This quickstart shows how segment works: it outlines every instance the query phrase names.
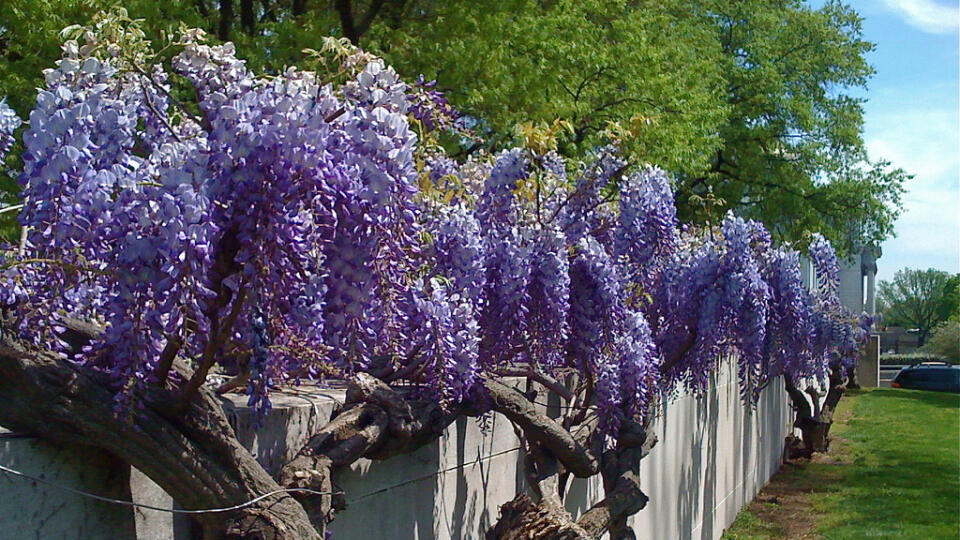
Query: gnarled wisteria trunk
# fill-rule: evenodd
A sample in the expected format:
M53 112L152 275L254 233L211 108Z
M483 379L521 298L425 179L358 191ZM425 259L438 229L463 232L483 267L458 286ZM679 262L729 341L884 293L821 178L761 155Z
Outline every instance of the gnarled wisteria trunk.
M242 504L281 488L238 441L223 412L219 399L209 390L201 389L189 403L185 412L180 411L173 391L151 387L135 394L135 401L125 418L118 419L113 407L114 401L103 374L76 365L54 354L27 350L7 341L0 347L0 425L54 442L88 445L108 451L140 470L158 484L186 509L226 508ZM302 506L288 494L277 494L235 511L199 514L205 539L248 538L271 540L320 539L320 535L310 522Z
M827 380L827 388L823 391L811 386L801 390L791 376L785 377L785 386L796 413L795 427L801 430L801 440L790 443L790 456L809 458L815 453L825 453L829 450L830 440L829 434L837 406L847 387L848 379L845 375L846 369L842 366L833 366Z
M255 74L229 44L207 45L201 30L183 30L167 54L154 54L135 21L118 11L99 15L95 26L67 28L63 59L48 72L22 139L22 246L0 249L0 306L14 314L6 338L34 344L60 342L64 314L98 323L100 330L73 331L75 362L6 340L0 352L0 423L47 438L101 447L141 469L188 509L238 508L200 515L208 537L318 538L345 500L332 481L337 470L361 458L379 459L411 451L434 439L457 417L499 412L511 422L522 441L529 492L506 504L490 538L633 538L626 521L647 502L639 486L638 465L654 443L648 422L658 397L680 389L704 391L721 357L735 354L745 402L780 374L801 379L826 374L828 361L855 356L858 334L836 296L838 259L826 239L814 234L809 250L821 283L814 292L803 287L796 250L777 246L762 224L729 214L718 227L679 227L670 177L660 169L629 163L612 140L589 164L576 165L538 144L459 164L444 155L433 128L460 133L456 113L429 83L406 84L383 60L331 38L324 40L316 71ZM273 480L238 442L208 384L214 365L236 370L256 415L269 412L271 387L336 375L350 384L345 405ZM843 386L832 379L825 406L815 399L800 415L812 448L825 448L830 420ZM563 507L570 476L602 476L606 497L575 520ZM0 161L20 120L0 106ZM550 417L536 398L553 393L564 412ZM193 88L193 104L179 101L179 87ZM297 490L246 503L281 488ZM507 383L515 376L527 385L522 390Z

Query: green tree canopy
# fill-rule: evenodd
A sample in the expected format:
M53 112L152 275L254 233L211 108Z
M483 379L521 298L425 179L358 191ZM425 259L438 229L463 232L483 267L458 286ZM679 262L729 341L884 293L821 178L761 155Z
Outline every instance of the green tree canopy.
M948 359L955 364L960 364L960 321L955 318L940 323L931 333L928 340L923 347L923 351L926 352L940 355Z
M517 125L529 121L528 128L565 120L572 129L557 136L560 152L584 160L600 145L615 138L638 163L655 163L677 174L679 215L686 221L716 221L727 209L764 221L780 241L805 241L814 230L823 233L841 249L878 242L891 234L906 173L867 158L862 139L862 92L872 71L864 56L874 46L861 37L861 19L852 8L831 0L816 9L799 0L725 2L718 0L493 0L486 2L411 0L197 0L190 2L124 1L131 16L145 19L144 28L153 39L185 22L237 43L239 52L257 69L274 70L303 61L302 49L318 47L320 35L341 35L384 57L409 79L421 73L447 91L450 101L474 121L493 147L511 142ZM24 114L34 100L33 89L41 84L40 71L59 57L57 31L68 24L85 23L93 13L110 5L108 0L65 0L53 11L41 0L9 0L0 7L0 91ZM476 151L473 145L457 148L450 144L451 153Z
M960 276L934 269L921 270L908 268L896 272L892 281L881 281L878 286L885 324L918 329L918 345L923 346L932 329L949 317L951 311L945 308L951 301L951 293L955 291L957 280ZM956 307L952 306L955 313Z

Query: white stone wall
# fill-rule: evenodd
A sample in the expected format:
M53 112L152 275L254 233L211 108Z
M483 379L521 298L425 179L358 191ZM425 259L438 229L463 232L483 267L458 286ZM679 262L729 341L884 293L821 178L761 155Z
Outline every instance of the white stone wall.
M641 465L642 487L651 500L647 507L630 520L638 538L655 539L716 539L781 465L784 438L790 431L791 411L780 379L765 390L755 409L749 410L740 399L735 367L727 361L714 379L711 390L702 396L683 395L669 402L657 420L659 443ZM523 483L518 442L506 420L496 417L491 432L484 436L473 423L462 420L437 443L412 455L378 463L362 462L342 482L349 498L373 491L377 492L354 503L334 521L335 539L386 538L401 540L482 538L482 531L496 520L498 506L510 500ZM590 481L576 480L571 487L567 508L576 514L604 497L599 477Z
M641 465L642 487L652 501L630 521L640 539L716 539L780 466L784 439L790 430L791 412L780 380L765 389L755 409L746 408L740 399L734 366L726 361L704 396L681 395L669 401L656 421L660 441ZM348 508L338 515L332 526L335 540L378 538L421 540L482 538L482 531L496 520L498 508L524 486L518 441L508 421L493 415L483 431L474 419L461 419L449 428L441 439L412 454L380 462L360 461L337 479L347 495ZM87 503L17 479L0 476L1 487L17 484L22 500L0 499L0 538L98 538L88 527L74 535L66 525L49 534L37 517L61 506L78 522L102 523L108 537L159 540L191 537L190 525L167 514L142 509L117 526L108 517L96 522L99 511L114 516L119 509L81 506ZM249 419L242 407L232 412L241 439L272 473L290 459L312 430L328 417L336 400L342 400L342 391L304 390L296 395L278 395L265 427L256 432L249 429ZM0 455L0 464L41 472L54 470L72 450L36 451L39 442L21 438ZM570 510L578 513L603 497L599 479L574 482L570 489ZM133 500L169 507L173 502L146 478L133 471ZM117 489L105 480L83 485L90 491ZM89 466L81 462L65 466L83 471ZM60 475L58 481L75 486L69 475Z
M134 517L129 508L102 502L53 488L47 485L0 472L0 539L7 540L81 539L98 540L134 538ZM52 482L118 499L130 499L129 467L103 452L83 447L65 447L10 433L0 428L0 465Z

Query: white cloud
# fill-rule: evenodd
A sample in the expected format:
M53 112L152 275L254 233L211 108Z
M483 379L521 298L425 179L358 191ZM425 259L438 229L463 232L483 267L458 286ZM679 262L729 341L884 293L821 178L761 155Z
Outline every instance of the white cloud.
M955 5L943 5L933 0L881 0L888 9L904 14L907 23L929 33L946 33L957 32L960 24L960 9Z
M895 271L908 267L921 269L934 268L954 273L960 271L960 217L957 212L960 195L956 189L930 190L918 193L912 189L906 197L904 212L898 220L896 226L898 236L883 243L883 255L878 264L878 278L886 280L891 279Z
M916 107L890 111L882 111L867 119L865 143L870 159L884 159L916 176L912 184L932 185L945 183L956 184L955 172L960 166L960 143L956 111L920 108Z
M895 271L905 267L918 268L936 268L951 272L960 271L960 171L960 163L957 110L925 105L925 98L911 100L888 100L884 108L874 107L866 122L866 145L871 158L884 158L916 176L906 184L907 193L903 197L904 209L896 224L897 237L883 243L884 254L879 263L878 272L880 279L890 279Z

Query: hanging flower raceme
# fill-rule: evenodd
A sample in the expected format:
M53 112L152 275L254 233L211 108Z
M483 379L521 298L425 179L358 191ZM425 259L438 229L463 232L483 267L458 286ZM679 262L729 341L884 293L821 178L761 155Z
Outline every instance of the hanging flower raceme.
M426 284L419 282L409 290L405 310L409 315L407 320L410 339L406 358L423 371L426 378L428 391L433 392L443 406L451 406L461 402L471 393L480 371L478 363L480 337L478 324L471 301L458 293L455 286L446 285L439 279L435 278Z
M808 249L815 271L815 288L821 296L825 297L835 295L839 282L839 262L835 251L829 241L819 234L815 233Z
M859 350L868 332L863 329L862 325L873 321L860 318L841 305L837 293L839 285L839 265L836 253L831 244L822 235L816 234L808 249L815 271L815 283L812 301L813 340L812 351L814 361L820 363L820 373L827 373L829 367L842 366L849 368L855 365L859 357Z
M432 258L436 273L453 281L454 286L464 298L474 303L474 309L478 311L486 282L486 254L484 242L479 222L470 210L461 205L454 205L441 208L429 227L433 240Z
M564 349L568 335L569 290L571 277L569 271L569 263L565 235L555 228L546 228L537 230L531 234L530 273L529 282L526 294L528 319L527 323L529 334L525 340L529 361L533 364L551 368L559 367L565 363Z
M812 353L812 346L814 337L812 299L801 278L799 253L782 247L765 252L762 261L762 272L771 294L769 303L767 325L767 352L769 367L766 379L786 374L799 379L810 377L822 378L825 374L821 362L815 362Z
M657 396L682 386L703 391L721 356L736 355L745 398L756 398L762 385L779 374L822 377L831 363L853 361L862 333L836 299L837 256L820 236L809 247L821 278L813 295L801 286L796 252L774 248L762 225L729 215L718 229L680 233L669 177L654 167L633 172L614 146L601 148L589 166L569 166L556 152L518 148L457 163L435 148L421 149L409 121L440 128L454 115L427 83L411 88L379 59L357 51L345 61L346 84L322 84L315 73L292 69L267 77L251 72L229 44L210 46L188 31L169 64L139 64L96 47L67 46L57 68L49 72L23 137L24 253L11 249L0 258L0 304L15 307L21 336L37 344L56 343L65 316L99 321L105 331L74 359L113 375L121 411L139 384L198 385L215 363L249 373L249 404L261 414L270 409L270 388L306 379L366 372L414 383L449 409L480 396L478 381L509 373L582 381L581 396L599 415L599 435L611 440L624 421L644 417ZM17 119L0 101L0 154L9 150ZM196 378L184 382L171 367L176 356L194 362ZM179 104L171 91L192 85L200 110Z
M651 289L662 260L668 259L676 250L679 243L678 224L673 194L668 177L661 169L649 168L628 176L622 183L620 188L618 225L614 237L614 244L617 255L626 259L625 270L629 273L627 279L639 283L646 289Z
M614 219L609 204L604 204L611 181L628 167L628 163L617 152L615 148L609 146L601 148L593 162L588 165L581 176L576 180L573 192L569 194L565 204L557 210L559 222L571 242L575 243L587 235L592 235L604 244L609 246L610 234Z
M621 388L620 358L617 349L617 343L626 314L620 282L613 260L600 244L590 236L579 241L575 248L576 253L570 265L570 311L568 316L570 331L568 349L571 360L575 367L593 378L597 405L603 412L604 421L608 422L604 431L613 431L616 427L617 411L622 401Z
M20 126L21 122L15 111L8 106L4 100L0 100L0 164L4 161L14 142L14 131Z

